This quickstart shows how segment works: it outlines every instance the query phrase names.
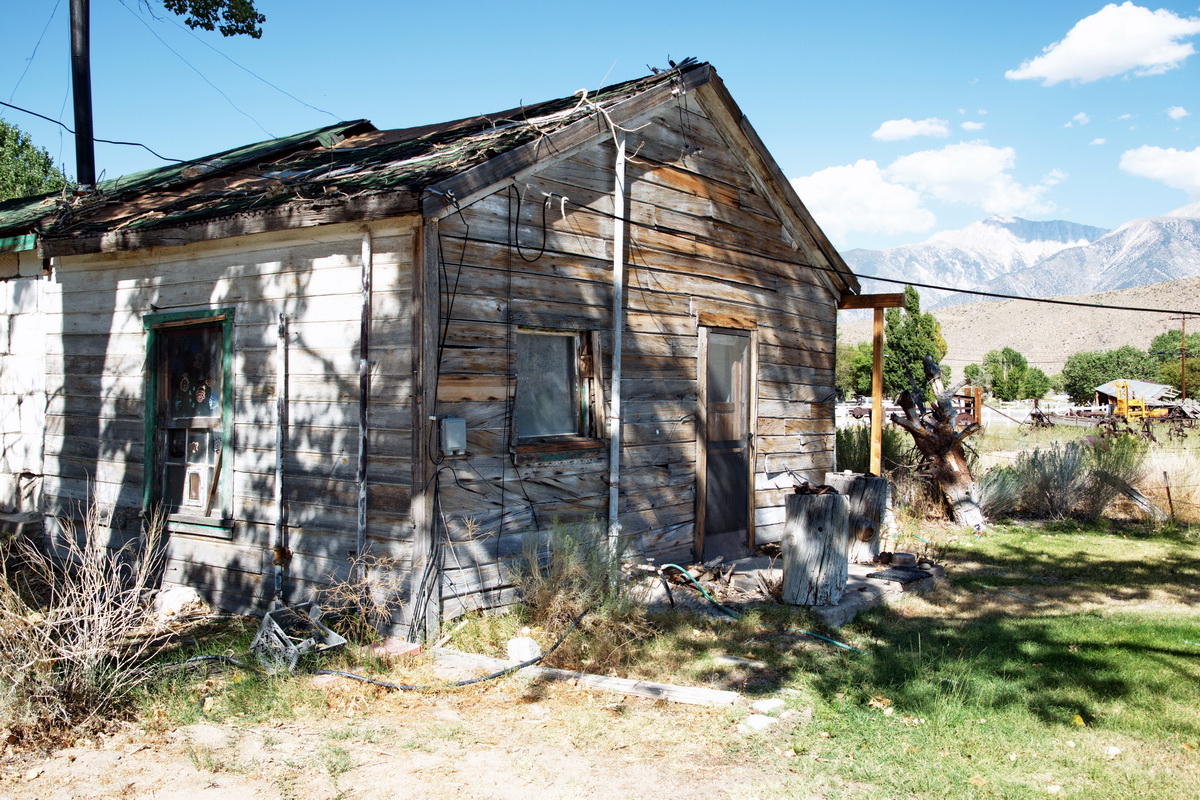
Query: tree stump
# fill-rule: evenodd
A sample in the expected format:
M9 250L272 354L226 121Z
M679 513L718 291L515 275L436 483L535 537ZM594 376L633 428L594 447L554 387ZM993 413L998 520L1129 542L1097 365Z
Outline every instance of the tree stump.
M783 602L796 605L834 605L839 602L846 583L848 571L847 549L848 539L848 498L844 495L831 493L822 495L806 494L791 494L786 499L786 520L783 541Z
M897 400L905 414L891 414L891 421L909 432L924 460L922 472L934 480L941 490L956 523L980 531L984 528L985 520L977 498L976 486L967 463L963 442L965 438L981 430L977 421L960 430L955 426L958 413L953 404L953 395L968 381L963 381L948 390L944 390L940 368L929 355L924 360L926 379L937 398L927 413L923 390L909 374L912 390L901 392Z
M882 527L887 498L887 482L885 478L853 473L826 473L823 481L848 498L848 562L853 563L871 563L880 550Z

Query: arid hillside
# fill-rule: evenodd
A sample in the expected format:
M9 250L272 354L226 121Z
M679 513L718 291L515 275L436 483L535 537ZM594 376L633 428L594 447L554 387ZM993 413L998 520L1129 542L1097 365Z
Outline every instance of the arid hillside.
M980 363L987 350L1011 346L1049 375L1059 372L1068 357L1075 352L1112 349L1128 344L1144 349L1155 336L1180 324L1178 315L1064 306L1020 300L1004 300L968 304L937 309L933 312L941 324L949 349L945 363L950 366L954 377L960 377L966 364ZM1079 295L1061 299L1106 305L1193 311L1200 315L1200 277L1089 295ZM851 344L871 339L870 319L855 319L842 312L839 321L839 335L842 341ZM1200 317L1190 320L1189 330L1200 331Z

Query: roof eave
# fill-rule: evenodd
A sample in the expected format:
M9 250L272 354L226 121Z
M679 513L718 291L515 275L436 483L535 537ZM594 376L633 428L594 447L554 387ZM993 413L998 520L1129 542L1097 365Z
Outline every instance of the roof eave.
M340 201L335 204L316 204L309 202L293 202L256 212L243 212L182 226L120 229L97 234L44 237L41 241L43 255L57 257L137 250L153 247L174 246L239 236L349 222L365 222L413 214L419 210L420 197L412 191L391 191L363 195Z

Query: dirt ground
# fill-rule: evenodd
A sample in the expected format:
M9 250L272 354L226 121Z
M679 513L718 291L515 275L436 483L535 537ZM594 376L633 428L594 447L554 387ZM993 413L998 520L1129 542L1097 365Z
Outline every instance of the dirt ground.
M198 800L205 798L394 798L618 798L684 795L709 798L770 796L788 769L792 731L810 723L807 713L793 709L782 713L766 734L738 732L750 712L748 701L734 707L710 708L624 697L563 683L534 683L511 676L479 687L429 694L395 693L340 678L326 687L329 710L323 717L245 726L235 718L158 731L129 724L113 734L45 755L10 755L0 760L0 797L24 800L95 798Z

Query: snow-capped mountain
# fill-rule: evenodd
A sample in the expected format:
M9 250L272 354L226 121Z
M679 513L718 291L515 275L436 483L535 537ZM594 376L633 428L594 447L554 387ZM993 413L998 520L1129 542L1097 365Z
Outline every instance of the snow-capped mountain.
M1019 218L995 216L956 230L939 232L920 244L904 245L883 250L849 250L842 255L859 275L938 285L977 289L1015 273L1022 273L1061 253L1088 246L1105 235L1105 229L1064 221L1032 221ZM971 301L978 298L921 288L923 308ZM898 284L866 280L864 292L898 292Z
M1012 271L991 280L981 288L988 291L1026 296L1064 295L1106 291L1169 281L1200 275L1200 203L1195 203L1161 216L1137 219L1125 224L1087 245L1057 252L1026 268Z

